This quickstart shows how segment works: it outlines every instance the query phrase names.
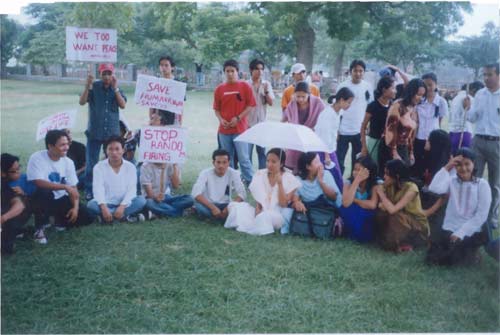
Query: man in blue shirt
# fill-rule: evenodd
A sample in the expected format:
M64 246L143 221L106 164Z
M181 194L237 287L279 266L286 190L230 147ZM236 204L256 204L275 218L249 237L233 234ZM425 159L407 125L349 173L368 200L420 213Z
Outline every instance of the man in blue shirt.
M86 156L86 168L85 191L87 200L92 199L92 176L93 168L99 159L99 154L101 147L108 138L113 135L120 136L119 119L119 108L124 109L127 101L126 97L118 87L116 78L113 74L114 70L114 65L108 63L99 65L99 72L102 80L94 81L92 74L88 75L85 88L79 100L79 104L83 106L88 102L89 106L89 111L88 126L85 133L87 137Z

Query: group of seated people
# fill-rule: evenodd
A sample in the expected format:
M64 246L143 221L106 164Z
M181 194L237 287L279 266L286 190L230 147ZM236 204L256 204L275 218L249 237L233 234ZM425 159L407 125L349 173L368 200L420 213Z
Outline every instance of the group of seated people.
M191 195L173 195L172 191L180 186L180 171L177 164L155 163L143 163L140 168L141 193L137 192L138 173L135 165L124 159L124 146L123 137L110 137L105 144L106 158L95 165L93 184L94 198L85 205L81 201L77 187L78 179L73 161L67 157L70 141L68 134L62 130L50 130L45 137L46 149L35 153L30 157L26 174L21 174L18 157L5 153L1 156L2 198L2 253L12 253L15 239L32 213L34 217L36 241L43 244L48 243L44 230L49 226L49 217L53 217L56 230L89 224L96 220L102 223L142 221L155 216L172 217L182 216L193 208L199 217L225 221L225 227L254 235L264 235L279 231L283 234L289 233L293 212L305 212L314 207L329 208L336 213L340 235L363 243L375 241L382 249L399 252L430 245L427 261L438 264L453 264L476 259L478 247L486 242L482 227L487 217L492 195L488 183L483 179L474 177L474 153L468 148L459 149L453 158L433 170L434 175L429 184L419 188L410 178L409 167L401 160L390 160L385 164L383 180L377 177L377 166L369 155L359 157L353 164L351 177L343 183L342 191L338 186L332 170L327 169L316 152L301 153L298 159L296 176L285 167L286 151L274 147L266 153L266 168L256 172L248 188L255 202L255 208L246 201L247 193L239 172L229 166L230 154L222 149L214 150L212 157L213 167L201 171L192 189ZM446 213L440 222L433 222L439 229L432 229L428 221L446 204ZM422 208L421 195L423 191L436 194L426 210ZM427 148L431 150L432 144L428 143Z

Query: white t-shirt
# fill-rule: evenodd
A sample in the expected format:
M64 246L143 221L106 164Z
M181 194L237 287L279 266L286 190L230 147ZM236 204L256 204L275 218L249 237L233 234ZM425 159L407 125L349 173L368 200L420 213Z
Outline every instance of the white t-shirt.
M329 154L336 151L337 143L337 136L339 128L340 120L340 113L335 112L331 106L325 104L325 109L319 114L317 122L315 128L315 132L326 145L327 145Z
M213 203L230 203L234 191L242 199L246 199L246 192L240 176L240 172L230 167L229 167L225 175L219 177L215 172L214 168L209 168L202 171L199 176L193 187L191 195L194 198L201 194L208 200Z
M465 116L465 110L463 107L463 101L467 95L465 91L460 91L451 102L449 118L448 123L450 132L459 132L464 131L472 133L473 129L472 124L464 118ZM474 98L470 94L469 96L472 105Z
M54 161L49 157L47 149L32 154L29 160L27 168L27 179L31 181L34 180L43 180L59 184L64 184L72 186L76 186L78 182L74 163L69 157L63 157L56 161ZM69 194L64 190L53 190L54 198L57 199Z
M135 165L124 159L118 173L115 172L109 163L109 159L104 159L96 164L93 169L93 190L94 198L100 206L101 204L122 205L129 206L134 198L136 197L137 189L137 171Z
M350 79L343 82L337 87L337 93L341 88L345 87L349 88L354 94L354 98L349 109L343 111L339 129L339 133L342 135L355 135L360 133L361 126L366 110L367 106L374 98L373 88L370 84L363 80L359 83L355 85Z

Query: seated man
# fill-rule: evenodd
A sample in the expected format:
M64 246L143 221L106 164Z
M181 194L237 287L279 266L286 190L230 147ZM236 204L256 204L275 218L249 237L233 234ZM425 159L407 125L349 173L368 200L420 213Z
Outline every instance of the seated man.
M74 161L77 176L79 181L78 184L78 189L83 190L85 182L86 157L86 146L82 143L73 140L70 129L64 129L68 136L69 142L69 149L67 153L67 157Z
M246 198L246 192L240 176L240 172L234 169L229 167L229 161L230 157L228 152L222 149L214 150L212 156L214 168L209 168L202 171L193 187L191 196L195 199L194 206L198 214L202 217L221 219L226 219L228 212L227 207L232 198L232 194L237 193L234 201L241 202Z
M19 157L12 155L8 153L4 153L1 155L2 167L2 178L4 178L10 188L18 195L22 197L30 197L35 191L36 187L33 181L28 181L26 173L21 173L21 167L19 163ZM3 169L5 163L6 171L5 173Z
M14 191L8 184L11 175L19 176L20 169L18 161L18 157L8 154L2 154L1 157L1 237L1 255L14 253L14 242L17 234L22 233L22 228L29 218L29 214L23 201L21 196Z
M178 217L183 215L184 210L193 206L193 198L189 195L183 195L171 196L171 188L176 189L180 186L180 174L178 164L156 163L148 163L144 163L141 167L140 179L142 187L142 193L147 198L146 209L150 211L157 216L163 216Z
M91 221L85 206L80 206L79 201L79 194L76 186L78 182L75 167L73 161L66 156L69 146L69 142L67 134L61 130L51 130L47 132L45 140L47 150L39 151L31 155L28 164L27 171L28 181L34 181L37 188L32 197L32 205L35 218L35 241L42 244L46 244L47 240L44 232L44 228L48 223L49 216L54 216L55 225L57 230L65 230L68 226L88 224L92 222Z
M144 221L144 215L140 213L146 204L146 199L142 196L137 196L137 176L136 167L130 162L123 159L124 147L123 139L119 136L111 136L105 143L104 147L108 158L101 161L96 164L93 170L93 181L92 188L94 199L88 202L87 207L92 215L96 216L100 219L107 223L111 223L115 220L133 222L140 221Z

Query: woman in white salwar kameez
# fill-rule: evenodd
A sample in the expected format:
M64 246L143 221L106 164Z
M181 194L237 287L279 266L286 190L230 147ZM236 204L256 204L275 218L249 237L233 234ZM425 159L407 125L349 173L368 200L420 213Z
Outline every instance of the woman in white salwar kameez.
M255 209L247 203L231 203L229 206L229 215L225 225L226 228L234 228L238 231L254 235L264 235L273 233L276 230L281 230L282 233L287 233L290 220L294 210L288 206L292 199L295 192L301 185L300 181L290 172L285 170L284 166L286 158L285 151L275 148L268 151L266 158L266 168L256 172L249 187L251 193L256 202Z
M437 241L431 247L427 255L426 261L431 264L446 265L451 265L459 263L476 263L480 259L477 252L479 247L487 242L487 235L482 230L482 226L486 222L491 201L491 190L487 181L481 178L477 178L473 175L475 154L468 148L461 148L445 167L438 171L429 186L429 190L437 194L450 194L440 236L433 239Z

